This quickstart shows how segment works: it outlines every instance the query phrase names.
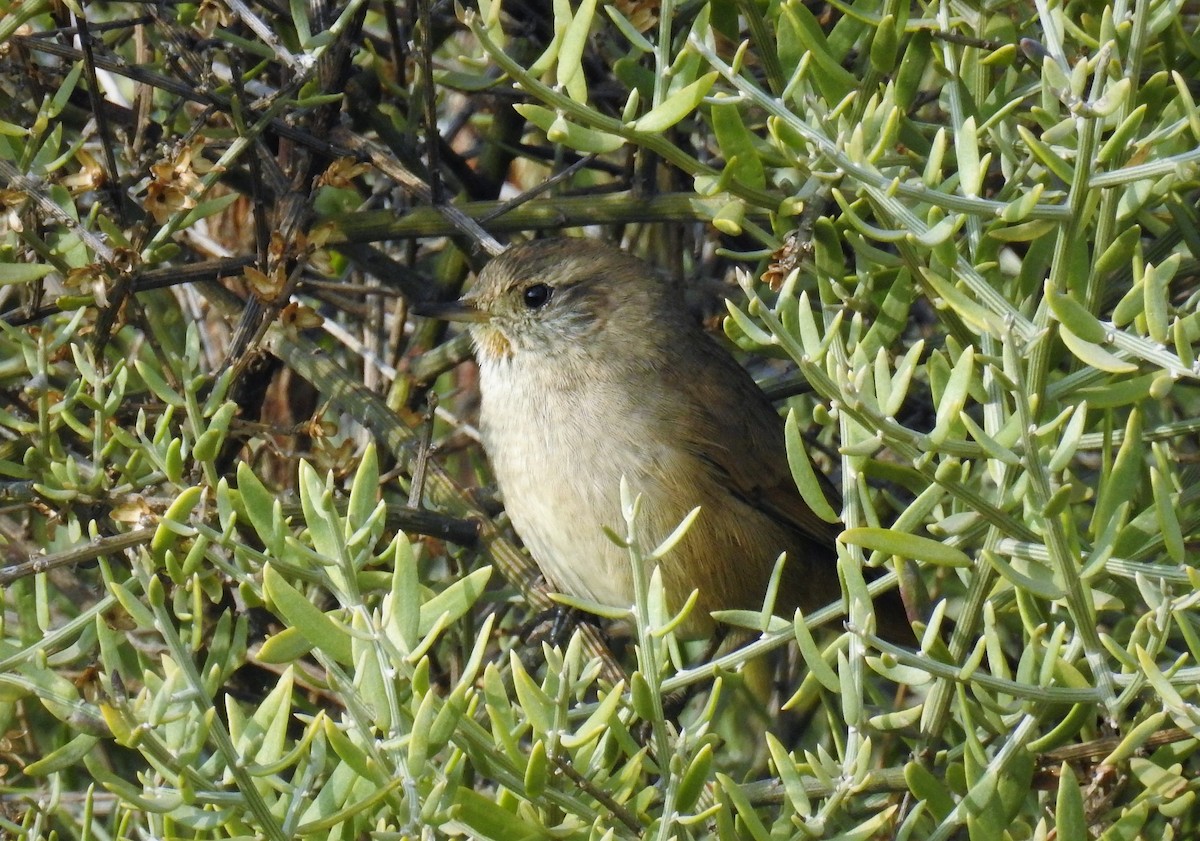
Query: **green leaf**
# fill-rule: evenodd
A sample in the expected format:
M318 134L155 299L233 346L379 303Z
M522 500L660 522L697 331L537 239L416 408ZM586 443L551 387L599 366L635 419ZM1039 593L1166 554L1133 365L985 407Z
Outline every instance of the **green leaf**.
M1131 410L1125 429L1123 439L1110 472L1100 484L1096 503L1091 522L1090 532L1093 536L1102 534L1105 526L1122 503L1133 501L1142 484L1144 457L1143 427L1141 410L1135 407ZM1089 399L1090 404L1095 405L1095 400Z
M501 83L501 79L491 77L477 73L470 73L453 70L439 70L434 72L434 79L437 86L466 93L480 93L494 88ZM499 2L494 5L499 6Z
M1097 155L1097 163L1104 165L1129 152L1134 137L1137 133L1147 112L1147 106L1143 103L1132 111L1113 132L1101 147Z
M208 462L215 458L224 442L231 422L238 410L237 403L230 401L221 405L211 419L206 430L198 438L191 454L195 462L200 463Z
M241 197L241 193L234 191L227 194L211 199L200 202L187 213L179 224L180 229L186 228L205 218L216 214L224 210ZM339 94L339 101L343 95Z
M532 799L540 798L544 793L548 777L548 762L544 739L536 739L531 748L523 779L525 795Z
M467 612L484 592L492 572L492 567L486 565L457 580L444 590L420 606L420 634L426 634L439 622L451 624Z
M768 749L791 806L799 816L808 817L812 811L812 805L805 788L805 781L794 759L775 735L768 731L765 734Z
M183 441L178 438L172 438L168 443L162 460L164 472L169 482L174 485L182 484L185 465L182 452L183 448Z
M350 489L345 526L347 538L369 521L377 506L379 495L379 470L375 445L372 441L366 448L363 453Z
M745 202L739 199L733 199L722 206L712 218L711 223L717 230L728 236L738 236L742 234L745 217ZM737 160L735 159L729 162L729 166L736 166Z
M256 658L266 663L279 664L292 663L309 653L314 646L312 642L296 627L288 627L266 639L257 652Z
M1150 814L1152 807L1148 801L1143 800L1124 809L1118 819L1108 827L1100 837L1099 841L1141 841L1145 836L1143 831Z
M902 331L907 327L910 310L918 295L918 291L906 268L897 274L894 281L888 285L888 293L865 337L860 344L866 354L871 355L883 349L891 350ZM886 416L894 416L907 391L915 359L910 360L906 357L904 361L897 369L888 407L880 406ZM919 340L908 350L909 355L922 344Z
M564 30L562 42L559 51L557 69L558 82L576 102L586 104L588 97L586 82L581 65L582 56L588 37L596 7L596 0L582 0L578 10Z
M1085 812L1082 792L1070 763L1064 762L1060 765L1059 784L1056 801L1055 817L1056 821L1056 838L1060 841L1088 841L1088 824Z
M711 71L673 94L660 104L635 121L632 127L634 131L645 134L657 134L665 131L679 122L698 107L718 77L717 71Z
M1138 377L1111 379L1096 386L1080 388L1074 392L1076 399L1081 401L1086 400L1093 409L1101 409L1130 406L1139 402L1149 395L1151 387L1158 375L1153 372Z
M71 769L84 760L93 750L100 741L98 737L81 732L65 744L57 748L50 753L24 766L22 770L23 774L33 777L43 776Z
M71 97L84 69L83 61L76 61L72 66L63 80L58 83L54 97L50 100L49 107L46 113L51 118L57 117L67 105ZM10 8L6 12L12 13Z
M647 555L647 560L657 560L661 559L671 552L691 527L701 512L701 507L697 506L687 513L683 519L662 542Z
M271 690L254 708L252 716L246 721L237 745L242 756L261 765L268 765L276 761L287 751L287 730L292 714L292 695L294 687L294 672L292 667L287 667ZM251 748L257 748L251 753Z
M273 564L266 564L263 571L263 590L274 611L292 627L298 629L313 647L324 652L341 664L348 666L353 664L350 630L320 610L284 578L275 568Z
M800 434L794 408L788 412L785 424L785 441L788 464L797 487L804 501L815 516L824 521L832 524L840 522L840 516L829 504L823 491L821 483L809 458Z
M798 611L793 624L793 629L801 657L811 676L821 683L828 691L837 693L840 687L838 676L822 655L802 615ZM794 698L785 704L785 708L798 699Z
M400 651L407 655L413 651L422 634L420 612L421 585L419 579L416 558L411 545L405 535L397 533L393 546L393 571L390 592L385 603L385 614L388 631Z
M653 44L644 37L623 14L619 11L615 5L605 4L604 9L623 36L627 39L632 47L640 53L651 53L654 49Z
M710 117L717 140L718 147L728 166L733 168L733 177L739 182L758 189L765 189L766 183L765 171L752 134L745 126L740 109L735 102L720 102L711 106Z
M597 130L583 127L569 121L564 117L542 106L531 104L517 104L513 108L530 122L544 131L551 142L559 143L580 152L601 154L611 152L622 147L627 142L622 137Z
M1158 265L1147 265L1143 274L1144 312L1149 337L1156 343L1165 344L1170 340L1169 329L1169 285L1179 265L1179 255L1173 255Z
M720 791L732 804L742 822L743 829L748 833L745 837L754 841L771 841L771 836L755 809L750 799L736 782L726 774L717 773L717 779Z
M193 486L182 491L172 503L160 521L150 545L151 551L157 554L165 552L168 548L172 548L180 536L191 537L196 531L186 524L191 513L201 500L203 493L201 487Z
M248 520L271 553L278 558L283 551L283 535L276 533L276 525L275 510L277 501L275 496L259 479L248 464L241 462L237 465L238 498Z
M972 197L978 196L982 182L983 172L980 163L977 132L974 117L967 117L955 134L955 151L957 159L960 185L963 194Z
M1179 494L1175 493L1169 484L1169 480L1157 466L1151 466L1150 475L1157 520L1167 554L1174 562L1181 565L1186 563L1186 552L1179 517Z
M1112 318L1115 327L1125 327L1143 313L1144 303L1144 282L1138 279L1117 303L1113 310Z
M1005 222L1011 224L1019 223L1029 215L1037 205L1045 190L1045 185L1038 183L1033 185L1030 189L1011 201L1004 209L1000 217ZM994 236L990 231L988 236Z
M516 715L505 688L499 669L495 663L489 663L484 667L483 686L484 704L490 721L493 740L495 744L513 764L519 764L523 755L517 741L518 728Z
M921 267L922 276L943 300L934 302L937 307L951 309L964 323L979 332L1003 333L1005 329L1000 318L985 307L976 302L957 286L937 272Z
M1089 104L1089 109L1092 115L1103 117L1108 117L1115 113L1126 103L1132 90L1132 82L1127 78L1120 78L1111 83L1102 96ZM1199 125L1193 118L1193 126Z
M981 446L988 456L1005 464L1016 466L1021 463L1021 459L1011 449L1007 448L989 434L965 411L960 411L958 418L972 438Z
M622 147L627 142L622 137L575 124L560 116L546 129L547 139L551 142L561 144L580 152L601 154L614 151Z
M800 0L792 0L780 6L780 21L787 23L790 33L788 40L794 38L801 48L817 66L817 70L808 76L828 102L838 102L859 86L859 80L842 66L840 59L832 54L821 26L812 13ZM788 61L781 55L786 73Z
M681 778L677 789L675 806L679 812L688 812L693 808L708 781L713 761L713 745L705 743L692 759Z
M292 22L296 32L297 39L301 45L306 45L312 36L311 30L308 19L308 13L309 5L303 0L289 0L289 9L291 13Z
M750 316L744 312L731 301L726 300L726 307L730 317L725 324L725 332L732 339L737 339L731 328L735 327L747 339L758 347L768 347L775 344L774 337L752 320Z
M459 786L452 813L455 818L469 828L476 837L489 841L549 841L556 836L544 827L527 821L502 807L493 796L486 796L468 788Z
M1064 160L1062 156L1054 151L1048 144L1044 143L1023 126L1017 125L1017 131L1036 159L1053 175L1068 184L1073 181L1073 170L1070 164Z
M431 748L429 737L436 714L438 701L437 694L428 690L420 700L409 737L407 757L408 768L417 778L424 774Z
M1073 332L1078 338L1091 343L1101 343L1107 340L1107 331L1097 318L1082 305L1069 295L1059 292L1048 280L1045 285L1045 293L1051 310L1059 321Z
M875 30L870 47L870 59L873 68L880 74L889 74L894 70L902 27L898 27L895 16L890 13L881 18Z
M55 271L54 267L50 265L31 263L0 263L0 286L36 281Z
M133 366L145 384L157 398L170 405L182 409L185 405L184 398L170 386L158 372L155 366L151 365L140 359L136 359Z
M544 736L553 729L555 718L555 703L531 678L514 650L510 655L510 662L513 684L522 710L527 718L535 736Z
M930 440L936 445L942 444L949 438L952 425L957 421L964 406L974 371L974 349L969 345L963 350L955 364L944 390L938 399L935 428L930 432Z
M1064 598L1065 592L1061 584L1055 581L1053 572L1048 568L1037 563L1022 561L1019 570L1016 562L1010 563L993 551L984 549L981 554L984 560L1005 580L1009 582L1020 591L1031 594L1048 601L1058 600Z
M923 561L934 565L966 568L974 565L972 559L960 550L929 538L878 527L862 527L845 530L838 538L840 542L891 555Z
M559 742L563 747L573 751L594 741L614 726L614 718L624 702L624 681L620 681L610 689L589 717L577 727L574 733L564 734Z
M904 766L905 781L913 795L926 806L937 820L942 821L954 810L954 800L949 790L945 779L937 777L919 762L911 761Z
M1128 227L1112 240L1093 264L1093 277L1102 280L1106 280L1110 274L1128 267L1132 258L1136 252L1142 235L1141 227L1135 224Z
M324 558L333 561L342 557L345 548L341 518L333 508L331 495L327 488L326 484L308 462L301 460L299 467L298 481L305 522L315 551Z
M117 599L138 627L147 630L155 630L156 622L153 615L140 598L137 597L122 584L115 581L108 581L108 588Z
M1048 470L1053 473L1064 470L1073 458L1077 450L1079 442L1085 429L1088 411L1086 400L1071 408L1071 417L1047 466Z

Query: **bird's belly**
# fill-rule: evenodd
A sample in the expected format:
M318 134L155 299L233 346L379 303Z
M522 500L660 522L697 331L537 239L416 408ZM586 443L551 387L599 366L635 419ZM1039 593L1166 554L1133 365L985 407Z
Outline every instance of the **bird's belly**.
M570 402L570 411L554 415L544 400L523 400L525 394L545 394L539 383L508 383L506 388L496 388L483 368L484 398L480 421L483 442L515 530L552 585L574 596L613 606L630 606L634 598L628 553L605 536L604 526L622 535L625 529L620 506L620 478L638 470L616 448L598 443L611 440L613 429L595 429L597 418L591 417L587 401Z
M572 450L558 448L512 459L510 448L493 446L490 451L504 454L491 457L507 510L514 527L548 579L566 593L612 606L628 606L634 601L629 556L603 533L606 526L619 535L626 531L621 516L619 498L620 473L611 473L609 465L599 464L583 446Z

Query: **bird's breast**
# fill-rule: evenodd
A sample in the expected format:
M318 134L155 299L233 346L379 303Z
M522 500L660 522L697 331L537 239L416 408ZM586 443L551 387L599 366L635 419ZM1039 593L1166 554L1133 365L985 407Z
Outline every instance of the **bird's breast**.
M552 584L571 594L610 605L626 606L632 603L633 593L628 554L604 535L604 526L622 535L625 529L620 506L620 482L624 476L637 491L653 493L654 475L666 468L671 454L658 443L659 436L647 433L627 389L591 380L579 372L564 370L563 359L548 365L515 365L514 361L481 363L482 405L480 423L482 438L513 526Z

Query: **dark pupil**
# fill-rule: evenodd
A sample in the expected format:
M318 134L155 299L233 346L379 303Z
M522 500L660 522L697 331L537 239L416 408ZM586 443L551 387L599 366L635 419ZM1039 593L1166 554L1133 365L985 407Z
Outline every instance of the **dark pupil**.
M535 309L539 308L548 302L551 297L552 292L552 288L545 284L535 284L524 290L523 297L524 302L527 308L531 309Z

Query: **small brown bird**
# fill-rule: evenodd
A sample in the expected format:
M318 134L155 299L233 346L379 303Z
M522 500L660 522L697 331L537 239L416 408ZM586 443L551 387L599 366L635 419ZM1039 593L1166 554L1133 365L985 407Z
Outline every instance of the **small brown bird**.
M775 612L790 618L797 607L810 611L840 597L834 544L841 527L819 519L802 500L788 468L782 419L748 374L686 311L675 289L646 264L612 246L584 239L555 239L513 246L484 267L473 290L456 303L425 309L429 315L469 322L480 370L482 438L513 525L550 582L564 592L607 605L627 607L635 600L628 553L604 536L603 525L624 533L618 485L623 477L643 498L641 528L651 546L666 537L696 505L702 510L681 541L659 562L669 607L677 610L696 589L700 599L682 633L699 637L712 632L711 610L760 608L779 552L788 552ZM887 636L912 635L894 592L877 620Z

